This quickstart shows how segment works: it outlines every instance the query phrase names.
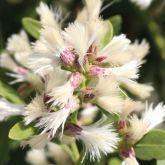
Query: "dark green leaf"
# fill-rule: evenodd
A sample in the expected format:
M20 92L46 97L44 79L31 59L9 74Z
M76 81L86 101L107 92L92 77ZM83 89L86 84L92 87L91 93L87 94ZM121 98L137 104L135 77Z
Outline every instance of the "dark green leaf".
M25 126L23 122L19 122L17 123L10 129L9 134L9 138L15 140L23 140L27 139L36 133L36 129L33 127L35 126L29 125L26 126L26 124Z
M144 138L135 145L135 149L136 155L139 159L144 160L158 159L160 160L165 159L165 131L163 130L156 129L150 132L146 135L145 134Z
M34 19L30 18L23 18L22 23L24 28L30 35L36 39L38 39L40 35L40 32L41 26L40 22Z

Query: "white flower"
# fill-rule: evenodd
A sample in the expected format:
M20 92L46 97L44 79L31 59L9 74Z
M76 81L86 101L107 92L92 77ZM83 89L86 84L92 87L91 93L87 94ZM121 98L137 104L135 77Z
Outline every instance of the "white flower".
M80 23L76 22L75 23L69 24L69 25L65 30L63 33L64 38L69 45L71 45L71 47L75 49L76 53L79 55L79 59L78 60L81 66L83 66L84 58L85 54L86 56L87 51L92 43L93 43L95 37L93 34L92 38L89 37L89 33L87 27L84 25Z
M8 83L11 85L13 85L13 84L22 82L26 81L26 75L22 74L12 73L7 73L5 74L15 79Z
M152 0L129 0L134 3L142 9L143 9L143 10L148 8L152 2Z
M130 124L128 131L129 136L133 143L137 142L139 140L147 133L152 129L161 123L165 120L165 105L162 104L164 103L159 103L154 109L152 103L149 107L147 103L146 106L146 108L144 112L142 114L141 118L138 118L138 116L134 115L128 119Z
M125 159L122 163L122 165L139 165L139 164L135 157L127 157L129 158L125 158Z
M90 38L92 38L93 34L95 34L97 31L97 36L95 38L93 45L100 47L100 43L104 41L103 40L105 36L109 29L109 25L108 27L109 22L107 21L103 21L103 20L99 18L92 21L89 21L87 24L87 26L89 33Z
M141 61L134 60L132 61L131 61L127 63L122 66L117 67L107 68L105 69L105 73L103 74L108 75L114 75L112 76L116 77L116 79L120 81L120 80L124 79L128 80L126 79L136 79L140 76L138 74L139 68L139 66L140 68L143 62Z
M120 65L120 56L122 56L122 55L127 49L130 43L130 40L126 38L127 37L123 34L122 34L118 36L114 36L110 42L102 49L99 51L98 56L101 56L106 57L104 61L105 62L112 64L118 65L119 63Z
M26 161L32 165L49 165L49 164L47 160L45 151L42 149L32 149L28 151L26 155Z
M31 49L29 41L27 36L25 32L23 31L21 31L20 34L13 34L9 39L8 37L7 50L12 54L14 54L15 59L21 64L25 66L27 66L27 61L31 53Z
M144 39L140 42L137 40L135 40L135 42L129 45L126 51L123 52L122 55L119 56L118 59L120 65L122 65L130 61L135 60L142 60L149 52L149 43Z
M53 88L60 86L66 83L67 82L68 74L70 72L65 71L60 68L57 68L53 70L54 71L49 72L49 74L44 77L45 85L45 92L47 93L51 92Z
M140 111L144 110L145 106L142 102L138 101L134 101L130 99L126 99L124 102L124 104L121 114L121 120L125 120L128 116L130 114L133 112L142 112Z
M19 67L10 56L11 55L9 55L6 53L2 53L0 56L0 66L5 68L13 72L17 72L19 69Z
M21 142L21 146L26 147L24 146L28 145L33 148L36 149L40 149L44 148L49 141L50 140L49 135L49 133L41 133L43 134L33 136L31 139L24 141Z
M37 96L32 100L30 104L28 104L25 108L25 110L23 114L25 116L24 118L25 124L29 124L30 123L36 119L42 116L47 110L47 109L44 103L44 98L41 94L41 96Z
M57 12L54 11L47 6L48 5L42 2L40 2L40 4L38 8L36 10L37 12L40 16L40 20L43 27L47 27L49 26L55 28L60 28L59 23L60 20L59 20L61 17L61 13L59 11Z
M18 105L11 103L8 101L4 99L0 98L0 121L2 121L8 118L8 117L20 115L24 112L24 105Z
M95 20L99 18L100 10L102 3L102 1L100 0L92 0L88 1L90 0L85 0L85 6L82 11L79 12L76 20L79 22L84 23L88 22L86 21L91 21Z
M50 96L51 97L49 101L50 102L52 102L52 105L56 105L63 106L66 104L67 104L67 103L72 96L73 96L74 88L71 84L69 80L67 83L61 86L60 86L53 88L51 92L47 94L49 95L47 96Z
M121 81L122 86L128 90L133 94L141 98L142 99L144 99L150 96L152 91L155 89L150 85L145 84L141 84L131 80L127 81L129 80L125 81L124 79L122 80Z
M61 126L62 126L62 132L63 132L65 121L66 123L67 118L69 115L71 109L69 108L65 108L65 107L55 112L47 113L43 115L44 116L40 118L38 124L37 122L36 127L43 128L42 134L43 133L49 132L50 133L50 137L54 137L54 136L56 133L57 129Z
M100 0L92 0L88 1L90 0L85 0L87 11L89 21L97 19L99 16L100 10L102 3L102 1Z
M96 103L104 109L112 113L117 113L121 111L123 104L123 102L119 94L119 87L117 81L116 81L111 77L106 77L100 76L99 79L98 83L95 88L94 90L94 94L96 95L95 101L96 99Z
M106 155L109 153L113 153L116 148L117 143L119 139L117 133L113 132L116 130L112 129L112 124L106 124L108 125L103 124L104 120L100 120L92 125L82 127L82 132L81 130L80 135L76 135L76 138L83 141L85 148L85 154L83 160L88 153L90 157L90 160L95 161L93 160L98 160L102 157L101 156L102 153Z

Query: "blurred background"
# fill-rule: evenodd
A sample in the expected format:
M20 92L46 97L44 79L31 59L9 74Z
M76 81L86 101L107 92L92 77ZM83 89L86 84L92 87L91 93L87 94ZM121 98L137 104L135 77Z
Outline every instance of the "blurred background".
M150 44L150 53L146 58L146 62L141 70L141 76L139 81L144 83L148 82L152 83L155 88L155 90L149 100L156 103L160 101L165 101L165 36L165 0L157 0L153 1L149 8L145 10L141 10L139 7L132 3L128 0L116 0L114 3L104 10L101 14L105 20L112 16L119 15L121 16L118 23L121 24L121 28L117 30L124 33L133 41L136 39L142 40L145 37ZM39 4L40 0L0 0L0 51L5 50L6 42L7 38L13 33L18 33L21 29L22 25L21 21L23 17L30 17L37 18L35 10L36 6ZM8 130L12 126L16 119L12 119L7 122L0 123L0 165L26 165L25 156L26 150L22 150L19 146L17 142L11 142L8 138ZM82 0L43 0L45 2L53 7L60 6L65 14L70 14L66 22L69 22L75 19L77 13L83 6ZM2 70L0 73L0 79L6 83L7 83L7 78L1 78L5 76L4 75ZM111 0L104 0L103 6L105 6L111 2Z

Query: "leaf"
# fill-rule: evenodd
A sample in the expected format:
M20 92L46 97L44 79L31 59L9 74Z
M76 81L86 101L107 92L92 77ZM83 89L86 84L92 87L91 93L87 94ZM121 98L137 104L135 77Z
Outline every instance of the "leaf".
M10 135L8 135L10 139L17 140L22 140L27 139L36 133L36 128L35 130L34 126L30 125L24 125L24 124L22 121L17 123L10 129L9 134Z
M108 44L112 38L113 36L113 27L110 21L108 20L106 21L105 22L108 28L108 32L106 34L104 38L101 46L102 48Z
M24 28L30 35L36 39L38 39L40 35L40 32L41 26L40 22L36 20L31 18L26 17L22 19L22 23Z
M1 81L0 82L0 96L1 96L9 100L14 103L20 104L24 103L24 102L16 92L16 91L6 84Z
M135 149L136 155L139 159L144 160L158 159L159 160L165 159L165 131L163 130L156 129L150 132L146 135L145 134L144 138L135 145Z
M157 165L165 165L165 160L157 160Z
M122 26L122 17L120 15L116 15L112 17L111 16L109 20L110 20L113 26L113 31L114 35L118 35L120 33Z
M117 157L113 157L109 159L108 164L109 165L121 165L122 163L121 159L120 159Z

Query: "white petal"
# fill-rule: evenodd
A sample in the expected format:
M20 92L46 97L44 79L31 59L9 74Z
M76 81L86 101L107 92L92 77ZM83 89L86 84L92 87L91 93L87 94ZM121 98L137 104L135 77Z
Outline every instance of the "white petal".
M42 133L44 133L49 132L51 137L55 137L54 136L56 133L57 129L61 126L62 126L62 133L63 131L64 126L66 119L67 121L67 117L69 116L70 109L64 108L62 109L52 113L48 113L44 115L43 116L36 125L36 127L44 128L43 129Z
M47 109L44 103L44 99L42 95L41 96L37 96L32 100L30 104L28 104L25 108L25 112L22 114L26 117L24 117L25 124L29 124L30 123L39 117L40 117L44 114L42 113L45 113Z
M13 116L20 115L24 112L24 105L18 105L11 103L4 99L1 99L0 97L0 121L2 121L8 118L9 117Z
M97 97L96 99L96 103L102 108L107 111L111 113L120 113L122 109L123 105L123 99L122 101L121 97L117 96L104 96L100 97Z
M128 90L133 94L136 95L142 99L144 99L150 96L152 91L155 89L150 85L145 84L141 84L133 81L124 81L126 80L122 81L122 86Z
M143 9L143 10L148 8L152 2L152 0L129 0L134 3L142 9Z
M18 71L19 67L10 56L6 53L2 53L0 56L0 66L5 68L11 71L16 72Z
M76 138L83 141L85 148L85 153L84 158L88 153L90 157L90 160L94 161L95 160L99 160L101 157L101 153L105 154L106 155L109 153L114 152L114 151L116 148L117 143L119 139L117 133L115 133L113 129L111 124L106 124L108 125L103 124L104 120L101 120L96 123L92 125L87 126L83 126L80 135L77 135Z
M123 65L124 66L110 68L106 69L105 74L110 75L112 74L113 75L119 80L122 79L136 79L140 76L138 75L139 69L143 63L142 61L141 61L134 60L130 62Z
M85 56L88 49L91 43L90 42L88 31L86 27L83 24L77 22L70 24L66 29L65 27L65 32L64 30L63 35L65 39L75 50L78 53L79 57L79 62L82 67L83 65L84 60L84 56Z
M26 155L26 161L32 165L49 165L49 164L46 157L46 152L45 154L44 150L34 149L32 149L28 151Z
M7 50L12 53L13 53L15 57L18 62L25 66L27 66L27 61L31 53L31 49L29 41L25 32L23 31L22 30L20 34L13 34L9 39L8 37Z
M100 76L99 79L98 83L96 84L95 89L94 89L97 96L104 96L115 95L117 94L119 90L119 86L117 81L112 77L108 76Z
M165 105L162 104L164 103L160 103L154 108L153 109L153 104L148 105L147 103L146 105L146 109L144 113L142 114L142 118L150 123L150 125L148 129L148 131L155 127L156 126L161 123L165 120Z
M139 165L139 164L135 157L130 157L132 158L126 158L122 163L122 165Z
M88 14L88 18L90 21L93 20L97 19L99 16L100 10L102 3L102 1L100 0L85 0L87 12Z
M23 141L21 142L21 146L26 147L24 146L28 145L33 148L36 149L40 149L44 148L49 141L50 139L49 138L49 134L48 133L44 133L42 134L33 136L30 140Z
M58 13L54 13L53 10L52 10L47 6L48 5L42 2L40 2L40 4L38 8L36 10L39 15L40 15L41 23L44 27L47 26L49 26L55 28L59 28L58 18L58 14L57 16Z
M52 89L50 93L47 94L52 98L48 101L51 102L53 102L53 105L57 105L62 106L66 105L69 100L72 96L74 91L74 88L72 87L70 82L68 81L67 83L61 86L56 87Z
M117 36L113 37L113 39L99 52L99 56L103 56L108 57L103 61L106 62L114 64L120 64L120 60L119 56L122 56L122 53L127 50L128 47L130 43L130 40L126 38L127 37L123 34L119 35L121 36Z

